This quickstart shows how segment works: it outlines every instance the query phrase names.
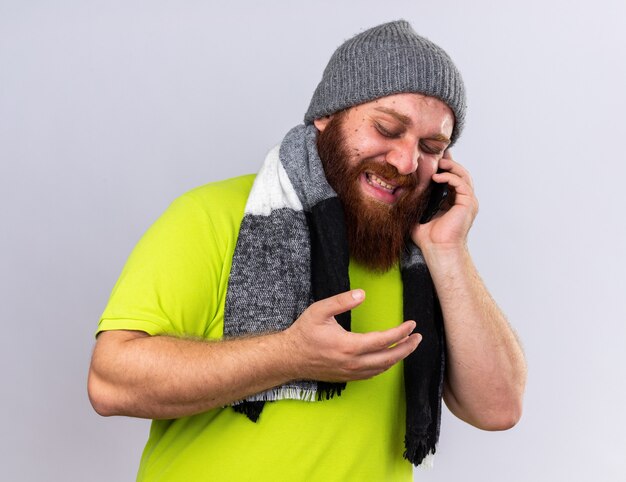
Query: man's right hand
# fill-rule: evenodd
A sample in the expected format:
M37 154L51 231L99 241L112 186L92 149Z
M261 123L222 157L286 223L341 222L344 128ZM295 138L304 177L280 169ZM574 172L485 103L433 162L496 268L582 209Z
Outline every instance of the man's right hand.
M293 369L293 378L338 382L365 379L378 375L406 357L415 350L421 340L421 334L411 334L415 327L415 322L411 320L389 330L363 333L355 333L344 330L336 321L335 316L354 308L363 302L365 295L364 290L356 289L333 296L315 303L308 307L290 328L283 333L288 341L286 348L291 353L289 366Z
M386 370L412 352L422 338L419 334L410 335L416 324L411 320L389 330L359 334L345 331L333 317L357 306L364 300L363 290L353 290L314 303L286 330L270 334L217 341L187 339L168 336L153 336L137 331L116 330L100 333L95 347L89 374L89 396L96 411L102 415L123 415L156 419L189 416L221 406L293 380L304 379L338 382L370 378Z

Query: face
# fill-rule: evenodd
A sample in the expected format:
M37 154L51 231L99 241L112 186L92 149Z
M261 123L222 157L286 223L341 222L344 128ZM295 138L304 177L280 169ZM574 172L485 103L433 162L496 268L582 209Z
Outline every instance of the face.
M318 149L328 181L340 198L344 207L350 252L353 258L371 268L380 271L387 270L398 261L407 236L421 215L428 195L431 179L447 146L453 129L454 116L449 107L440 100L416 94L397 94L357 106L325 118L314 120L319 132Z

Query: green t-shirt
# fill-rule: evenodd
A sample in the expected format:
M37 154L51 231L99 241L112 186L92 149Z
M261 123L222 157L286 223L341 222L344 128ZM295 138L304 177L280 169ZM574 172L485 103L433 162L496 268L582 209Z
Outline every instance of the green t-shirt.
M138 473L138 481L325 481L408 481L412 479L412 466L403 458L405 426L405 404L402 362L370 380L350 382L341 396L318 402L286 400L267 403L258 422L253 423L228 407L178 419L153 421ZM121 329L144 331L152 335L164 334L197 336L209 339L220 339L223 333L224 304L232 258L245 205L254 177L250 175L198 187L178 198L148 230L132 252L114 289L99 324L98 331ZM356 333L390 328L402 323L402 288L399 270L393 269L383 274L373 274L355 263L350 263L351 288L363 288L367 294L365 302L352 312L352 328Z

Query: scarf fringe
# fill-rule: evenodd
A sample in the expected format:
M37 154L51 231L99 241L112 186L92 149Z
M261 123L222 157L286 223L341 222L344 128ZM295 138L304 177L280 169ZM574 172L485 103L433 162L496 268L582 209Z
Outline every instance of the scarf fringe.
M309 389L298 387L278 387L256 394L234 403L233 405L237 406L247 402L256 402L275 401L289 399L311 402L314 402L320 398L319 390L315 389Z
M435 454L431 452L425 457L419 465L419 468L426 470L431 470L434 468L434 464Z
M244 402L232 406L233 410L238 413L245 415L249 420L256 423L263 409L265 402L261 401L251 402L244 401Z
M346 383L338 383L322 382L318 382L318 393L317 397L318 401L324 400L328 400L336 396L341 396L342 390L346 388Z
M234 406L239 406L248 402L252 403L257 402L275 401L289 399L310 402L320 401L325 399L328 400L336 396L341 396L342 390L346 388L346 383L329 383L319 382L317 388L306 388L290 386L277 387L251 396L237 401L232 404Z
M414 465L427 469L432 469L434 464L434 457L436 450L436 446L433 446L422 439L422 440L415 438L405 437L405 445L406 449L403 455L405 459L406 459Z

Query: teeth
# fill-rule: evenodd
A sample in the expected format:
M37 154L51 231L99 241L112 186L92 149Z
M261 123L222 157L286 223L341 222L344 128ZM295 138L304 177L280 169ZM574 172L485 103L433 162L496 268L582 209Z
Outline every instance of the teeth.
M385 182L373 174L369 174L368 178L371 183L375 183L387 190L392 191L394 190L394 186L391 185Z

